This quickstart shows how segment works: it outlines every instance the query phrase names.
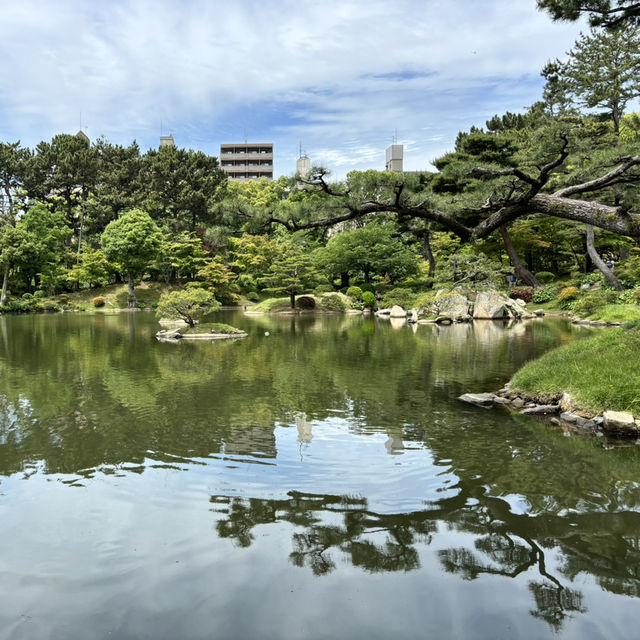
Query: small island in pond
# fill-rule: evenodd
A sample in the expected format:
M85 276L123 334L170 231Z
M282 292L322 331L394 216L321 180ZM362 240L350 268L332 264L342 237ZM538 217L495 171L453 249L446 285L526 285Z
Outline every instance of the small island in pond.
M188 325L162 329L156 333L156 338L161 341L178 341L183 339L196 340L222 340L239 339L247 337L247 333L239 329L223 323L203 323L192 327Z

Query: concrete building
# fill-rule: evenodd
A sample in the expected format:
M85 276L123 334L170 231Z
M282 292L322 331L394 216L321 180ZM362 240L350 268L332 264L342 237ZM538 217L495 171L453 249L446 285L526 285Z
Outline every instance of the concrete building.
M160 147L168 146L175 147L175 142L173 137L171 133L170 135L166 136L160 136Z
M391 144L386 150L386 171L403 173L403 144Z
M228 179L241 181L254 180L262 178L273 179L273 143L244 143L242 144L221 144L220 151L220 161L221 167L228 175Z
M311 170L311 162L310 158L306 155L302 155L297 159L296 166L296 174L302 178L305 179L309 177Z

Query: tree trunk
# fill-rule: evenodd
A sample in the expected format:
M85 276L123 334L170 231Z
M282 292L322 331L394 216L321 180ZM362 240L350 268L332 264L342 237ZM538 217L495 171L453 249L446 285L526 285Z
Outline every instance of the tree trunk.
M436 263L434 255L431 248L430 239L431 234L430 230L426 230L423 237L423 249L424 257L427 261L429 266L428 277L434 277L436 269Z
M617 291L622 291L623 287L617 278L602 259L595 249L594 238L594 230L592 225L586 225L586 237L587 251L590 258L593 263L603 274L608 284Z
M290 305L291 309L295 309L295 299L296 295L294 292L290 292Z
M9 273L10 269L8 265L5 268L3 277L2 290L0 296L0 305L5 305L6 303L8 284Z
M128 271L128 292L129 296L128 305L129 308L137 308L137 300L135 294L133 273Z
M340 287L343 288L348 288L349 286L350 280L350 276L348 272L345 272L341 273L341 283Z
M529 270L522 264L509 236L506 226L504 225L500 227L500 232L504 242L507 253L519 278L528 285L535 288L541 288L541 284Z

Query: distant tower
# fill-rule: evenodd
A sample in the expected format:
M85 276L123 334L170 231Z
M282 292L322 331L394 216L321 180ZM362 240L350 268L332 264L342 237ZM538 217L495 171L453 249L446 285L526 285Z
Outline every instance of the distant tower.
M296 174L304 179L308 178L311 172L311 161L309 157L302 151L302 144L300 144L299 158L297 159L296 166Z
M173 137L171 133L170 135L166 136L160 136L160 147L168 146L175 147L175 142Z
M81 130L80 129L76 135L76 137L84 141L89 147L90 145L90 140L88 136Z
M403 145L394 143L386 149L386 171L403 173Z

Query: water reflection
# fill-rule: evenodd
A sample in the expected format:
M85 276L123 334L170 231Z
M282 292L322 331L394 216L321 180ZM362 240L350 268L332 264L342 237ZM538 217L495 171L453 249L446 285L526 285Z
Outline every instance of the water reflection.
M592 615L599 591L635 598L640 594L640 490L637 447L606 452L595 439L569 438L525 417L463 405L455 399L463 392L493 390L502 385L519 365L559 343L576 337L576 330L564 322L530 322L509 326L491 322L449 326L396 327L374 318L332 317L231 317L223 319L249 332L244 342L166 345L153 340L157 325L150 315L132 313L119 316L0 317L0 481L17 477L54 479L92 495L102 486L131 512L148 510L161 530L179 509L195 521L203 508L208 528L213 523L216 553L225 544L234 545L236 567L254 562L271 530L280 543L264 553L281 553L293 571L323 578L317 584L354 572L381 577L424 575L425 582L440 584L443 575L459 577L462 584L505 579L524 592L529 603L525 618L543 620L556 631L572 617ZM150 490L161 474L171 474L175 493L162 491L162 503ZM153 527L140 516L131 527L136 534ZM28 501L45 510L44 498L25 490ZM97 542L109 548L125 545L122 538ZM62 562L74 563L72 551L61 554ZM66 508L74 499L59 496Z

